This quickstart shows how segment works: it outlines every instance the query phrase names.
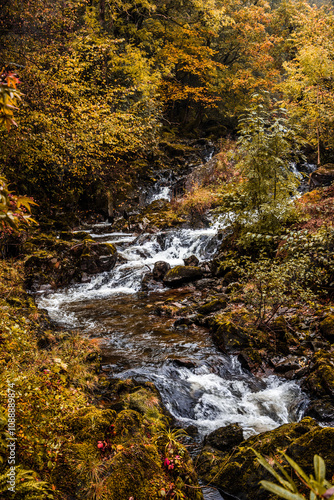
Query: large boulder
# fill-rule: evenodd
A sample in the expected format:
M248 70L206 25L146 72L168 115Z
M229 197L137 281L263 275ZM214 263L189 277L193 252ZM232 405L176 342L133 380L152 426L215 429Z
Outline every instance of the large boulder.
M225 311L211 319L210 324L213 339L218 347L223 351L226 351L232 353L239 353L242 349L251 348L262 349L260 348L270 349L270 344L268 334L255 328L253 316L244 308L230 311Z
M204 315L204 316L220 310L226 308L227 302L227 296L223 296L221 297L213 298L213 299L201 305L198 309L198 313Z
M319 398L330 397L333 402L334 400L334 352L329 352L322 350L317 351L311 360L309 373L303 384L303 387L314 396ZM334 412L334 403L333 405L333 414Z
M322 399L312 400L309 404L305 412L306 415L309 416L326 425L333 426L334 424L334 411L333 398L329 397L323 397Z
M223 451L205 445L198 459L199 469L199 474L205 482L212 482L223 492L236 497L241 500L272 500L277 498L261 487L258 482L262 480L276 481L258 462L252 448L270 460L277 456L277 450L283 450L301 466L308 474L313 473L313 455L318 454L324 458L327 466L327 475L330 480L334 470L334 428L322 428L311 418L307 417L298 423L285 424L271 431L268 431L252 437L242 442L231 452L229 450ZM289 474L291 469L287 465L286 469Z
M320 331L323 337L327 340L332 343L334 343L334 314L328 314L324 320L320 322L319 328L320 326Z
M239 424L231 424L226 426L219 428L209 434L205 437L204 442L205 446L209 446L223 452L229 452L233 448L238 445L244 440L243 435L242 429Z
M330 163L319 167L315 171L311 173L310 178L309 184L311 189L315 189L319 187L331 185L334 180L334 164Z
M164 285L171 287L177 287L186 283L190 282L195 281L203 277L203 271L200 267L194 266L180 266L175 267L167 272L163 279Z

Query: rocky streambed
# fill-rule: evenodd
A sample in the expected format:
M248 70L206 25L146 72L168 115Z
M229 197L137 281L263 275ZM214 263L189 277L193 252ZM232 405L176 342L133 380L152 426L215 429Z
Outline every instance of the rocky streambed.
M79 274L67 288L57 288L54 280L50 285L46 265L41 287L36 273L29 273L29 261L27 276L34 276L39 307L46 309L53 321L60 325L77 329L85 335L98 339L103 355L103 371L113 379L135 379L138 383L153 382L159 390L164 404L179 426L186 428L196 442L207 441L197 464L205 481L218 485L225 499L230 494L242 500L253 498L260 478L267 477L260 470L253 455L242 451L250 446L265 454L294 443L297 451L309 441L322 448L333 432L332 428L322 428L309 417L298 423L307 414L330 426L333 418L332 391L333 371L329 371L333 359L325 337L317 334L311 323L307 325L313 336L305 339L305 329L294 328L301 333L286 341L287 327L284 318L293 316L293 311L283 311L271 333L250 330L246 312L231 293L235 288L233 279L219 272L214 259L224 227L218 224L205 229L181 229L138 234L115 232L105 223L76 234L70 243L57 242L64 253L79 249ZM49 262L53 276L63 264L63 260L54 256L52 248L50 255L41 257ZM332 447L326 445L327 460L331 466L334 459ZM206 498L216 498L217 492L206 490ZM227 458L232 449L234 454L233 464ZM97 261L103 267L96 274ZM313 318L314 324L319 324L320 318ZM261 498L268 498L268 493L261 493ZM88 263L91 259L95 263L92 268ZM99 244L105 250L100 255ZM234 474L239 468L243 474ZM313 451L308 458L311 464Z

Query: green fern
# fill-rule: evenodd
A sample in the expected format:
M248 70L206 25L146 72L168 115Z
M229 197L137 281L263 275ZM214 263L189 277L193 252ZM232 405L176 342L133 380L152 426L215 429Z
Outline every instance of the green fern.
M326 480L326 468L324 460L318 455L314 455L314 468L315 474L308 476L298 464L284 453L280 453L294 470L297 476L304 485L310 490L309 495L309 500L318 500L323 499L330 500L334 500L334 486ZM266 470L270 472L281 485L264 480L260 482L263 488L275 494L281 498L288 500L305 500L305 496L298 492L298 488L296 484L286 471L281 464L274 460L275 465L279 470L281 475L269 464L265 458L253 449L258 461Z

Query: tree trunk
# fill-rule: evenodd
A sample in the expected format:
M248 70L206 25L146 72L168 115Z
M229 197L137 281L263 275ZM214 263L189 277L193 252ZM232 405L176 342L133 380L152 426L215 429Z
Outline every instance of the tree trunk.
M113 215L113 202L112 195L110 190L107 191L108 210L108 217L112 217Z
M318 111L317 130L317 163L319 167L320 165L320 127L319 123L320 121L319 102L319 87L317 90L317 105Z

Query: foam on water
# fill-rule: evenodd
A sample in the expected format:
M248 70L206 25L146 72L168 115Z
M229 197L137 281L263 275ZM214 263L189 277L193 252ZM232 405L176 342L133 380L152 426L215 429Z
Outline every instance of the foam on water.
M81 327L83 331L97 333L102 330L106 349L113 353L114 359L110 366L111 375L121 378L135 377L152 381L156 384L168 409L183 426L196 425L202 435L220 427L232 423L239 423L243 429L245 437L274 428L284 423L298 420L301 415L305 397L297 383L272 376L260 379L244 371L236 358L222 355L215 348L209 335L205 341L200 334L196 337L167 332L155 327L153 317L141 327L142 317L149 315L139 296L137 302L130 302L126 313L129 317L137 311L134 322L136 327L130 331L122 314L116 307L117 300L127 307L127 296L136 294L140 289L143 275L153 268L155 261L166 261L172 266L183 264L183 259L193 254L202 262L212 257L218 245L216 232L225 225L219 221L207 229L184 229L155 234L143 234L138 237L123 233L108 233L107 240L116 244L122 260L110 273L106 272L93 277L89 283L78 284L64 290L41 295L38 300L39 306L47 309L52 319L69 327ZM195 362L191 368L174 362L188 355ZM102 326L102 316L108 320L106 326ZM132 366L128 371L125 366ZM100 305L98 310L96 300Z
M159 390L168 409L184 428L190 425L196 425L200 433L205 435L220 427L233 423L238 423L243 429L245 438L255 434L273 429L282 424L298 420L302 413L305 403L305 396L298 385L293 381L282 380L275 376L264 377L260 379L243 370L236 357L219 356L215 355L212 359L202 363L200 367L194 368L180 367L167 360L159 371L149 367L128 370L115 375L121 378L135 377L145 380L153 380Z
M216 239L219 222L209 228L196 230L186 229L163 233L142 235L138 237L124 233L109 233L107 241L117 246L119 254L125 262L118 265L111 271L96 275L87 283L82 283L51 294L44 294L37 299L39 307L47 309L51 318L63 324L75 327L80 325L80 321L71 313L66 310L66 304L81 301L85 301L98 298L102 299L113 295L126 294L132 294L138 292L141 288L142 277L149 271L153 270L154 264L158 261L167 261L171 266L182 265L184 258L194 254L202 261L212 256L216 248Z

